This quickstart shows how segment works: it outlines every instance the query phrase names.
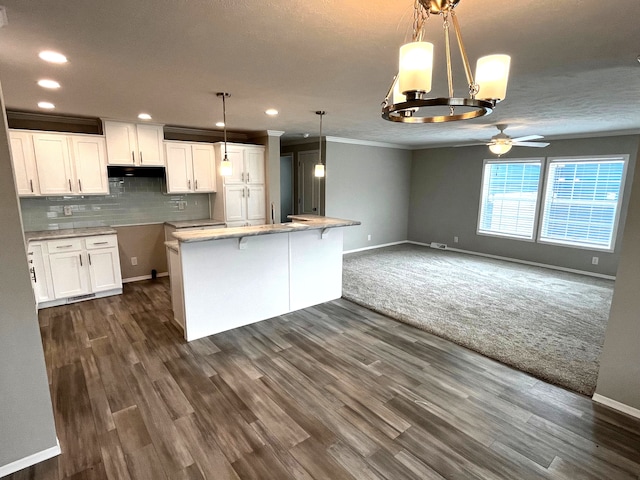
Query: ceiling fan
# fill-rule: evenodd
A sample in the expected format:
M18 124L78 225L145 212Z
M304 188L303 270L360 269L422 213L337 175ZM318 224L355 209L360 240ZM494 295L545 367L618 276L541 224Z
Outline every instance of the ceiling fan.
M548 146L549 142L535 142L531 140L538 140L544 138L542 135L531 135L520 137L512 138L503 132L509 125L501 124L495 126L499 131L499 133L493 136L487 145L488 145L491 152L500 156L510 151L513 146L533 147L540 148Z

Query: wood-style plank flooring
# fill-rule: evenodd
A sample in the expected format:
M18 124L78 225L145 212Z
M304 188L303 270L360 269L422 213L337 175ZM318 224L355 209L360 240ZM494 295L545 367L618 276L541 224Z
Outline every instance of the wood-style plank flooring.
M72 480L305 479L636 479L640 478L640 422L593 403L590 399L547 384L446 341L340 300L186 344L172 322L167 279L125 285L124 295L40 311L39 316L57 428L63 455L7 477L12 480Z

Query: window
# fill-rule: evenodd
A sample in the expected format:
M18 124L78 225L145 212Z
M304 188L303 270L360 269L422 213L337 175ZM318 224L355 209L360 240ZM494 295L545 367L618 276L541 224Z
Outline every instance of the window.
M613 250L615 240L628 156L613 156L607 157L575 158L549 158L539 241L580 247L609 250Z
M484 234L502 236L533 240L536 221L541 173L542 159L530 159L507 162L486 160L484 165L482 189L478 227L478 234Z

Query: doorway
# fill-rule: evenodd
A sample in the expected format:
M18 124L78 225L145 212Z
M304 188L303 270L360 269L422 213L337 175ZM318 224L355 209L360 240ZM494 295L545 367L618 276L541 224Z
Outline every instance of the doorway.
M318 162L318 150L298 152L298 208L296 213L304 215L315 215L322 214L321 187L324 179L315 177L314 172L315 166Z
M294 214L294 156L292 152L281 156L280 159L280 218L282 223L292 221L286 217Z

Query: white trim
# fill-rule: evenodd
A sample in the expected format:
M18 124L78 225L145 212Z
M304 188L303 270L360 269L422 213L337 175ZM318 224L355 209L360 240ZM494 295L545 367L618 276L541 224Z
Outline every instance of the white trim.
M595 402L604 405L618 411L636 418L640 418L640 410L617 401L601 395L596 392L591 399Z
M392 242L393 243L381 244L372 246L349 250L347 251L343 251L343 255L353 253L370 250L382 248L397 245L409 243L412 243L404 239L404 241Z
M56 446L48 448L3 466L0 466L0 477L4 477L54 457L61 454L61 450L59 441L56 437Z
M446 250L461 253L496 259L501 260L528 265L541 267L556 270L573 273L610 280L616 280L615 276L580 270L564 267L541 263L518 259L496 255L464 250L455 248L447 247ZM411 241L407 241L407 243L429 247L430 247L430 244Z
M373 141L361 140L338 137L330 136L326 136L325 139L328 142L350 144L369 146L379 147L386 148L391 148L405 150L414 150L417 148L410 146L390 143Z
M267 136L271 136L280 137L283 135L284 135L285 131L271 130L266 130Z
M149 275L145 275L141 276L126 278L127 279L122 279L122 284L127 283L141 281L152 279L152 277L149 273ZM157 278L164 277L168 276L170 274L167 272L157 273Z

